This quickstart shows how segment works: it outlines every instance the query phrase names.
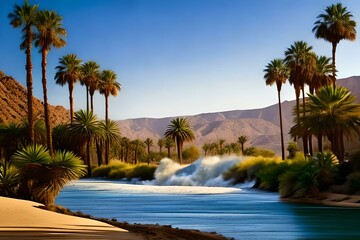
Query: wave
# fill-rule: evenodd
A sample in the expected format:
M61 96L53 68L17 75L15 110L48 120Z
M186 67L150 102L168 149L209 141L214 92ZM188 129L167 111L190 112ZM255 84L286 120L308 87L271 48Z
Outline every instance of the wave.
M223 173L236 164L242 161L244 158L235 156L225 157L214 156L208 157L201 158L189 165L181 165L168 158L161 159L159 166L155 172L155 180L147 183L148 184L158 185L163 186L207 186L226 187L232 185L231 181L225 181L223 178Z

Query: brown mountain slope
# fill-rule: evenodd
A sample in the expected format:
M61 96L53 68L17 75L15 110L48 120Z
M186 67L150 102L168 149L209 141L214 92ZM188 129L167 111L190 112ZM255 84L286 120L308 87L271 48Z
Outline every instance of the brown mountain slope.
M0 71L0 123L20 122L25 120L27 115L27 101L26 90L21 84L11 77L6 75ZM69 115L67 110L61 106L50 106L50 119L53 124L65 123L68 122ZM39 99L33 98L34 116L37 118L43 116L43 104Z
M191 116L186 116L190 121L190 123L194 130L196 139L193 143L199 147L206 143L217 141L222 138L228 143L234 142L241 135L246 135L249 140L247 144L253 146L270 149L280 154L280 133L279 124L278 105L275 104L264 108L248 110L238 110L223 112L211 113L207 113ZM139 138L142 139L149 137L154 140L154 148L155 150L157 140L163 136L167 126L173 118L172 117L158 119L148 118L131 119L118 121L122 134L131 139ZM286 145L291 138L288 134L293 122L292 110L295 105L295 101L286 101L282 103L284 135ZM354 95L360 100L360 76L356 76L338 80L337 83L339 86L343 86L351 90Z

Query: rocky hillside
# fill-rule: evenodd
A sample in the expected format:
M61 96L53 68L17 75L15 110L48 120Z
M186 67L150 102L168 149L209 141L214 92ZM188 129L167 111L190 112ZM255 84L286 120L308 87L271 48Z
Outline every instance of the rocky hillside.
M27 113L27 95L26 88L10 76L7 76L2 72L0 70L0 123L20 122L26 119ZM61 106L50 106L50 119L53 124L56 124L68 122L69 115L67 110ZM33 98L34 114L35 117L39 118L43 116L43 102L36 98Z

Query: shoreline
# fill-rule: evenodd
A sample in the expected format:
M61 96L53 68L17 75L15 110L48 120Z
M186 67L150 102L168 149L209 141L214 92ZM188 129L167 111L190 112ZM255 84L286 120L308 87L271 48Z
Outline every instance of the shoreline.
M286 202L300 204L307 204L318 205L336 207L358 208L360 208L360 195L356 195L342 194L326 192L323 192L313 196L306 197L294 199L290 198L281 198L280 197L281 201Z
M125 222L119 222L115 219L100 218L80 212L73 212L68 209L58 205L52 205L50 206L44 206L41 208L51 211L59 213L87 219L91 219L109 224L118 228L127 230L131 233L139 234L147 240L182 240L186 239L207 240L233 240L233 238L228 238L219 234L215 232L204 232L199 230L193 229L184 229L174 228L170 225L148 224L140 224L136 223L132 224Z
M187 239L206 240L230 240L233 238L227 238L219 234L212 232L202 232L198 230L173 228L169 225L162 226L157 224L131 224L124 222L117 222L116 219L97 218L80 212L73 212L61 206L55 205L48 206L35 202L12 198L0 197L0 239L4 239L8 240L15 239L74 239L123 240L183 240Z

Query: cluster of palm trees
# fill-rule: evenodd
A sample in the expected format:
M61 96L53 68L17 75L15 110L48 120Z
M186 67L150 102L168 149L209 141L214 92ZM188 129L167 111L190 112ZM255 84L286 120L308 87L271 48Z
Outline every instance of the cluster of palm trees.
M220 139L218 142L206 143L202 146L203 151L205 156L212 155L222 155L227 154L229 155L234 154L238 154L241 150L241 154L244 155L245 151L244 144L248 141L248 137L243 135L242 134L239 138L238 136L237 142L233 142L228 144L225 144L226 141L224 139Z
M62 17L58 15L55 11L39 10L37 5L30 5L28 0L25 0L24 6L15 5L13 11L8 15L11 25L16 28L21 28L23 41L20 46L21 50L25 50L26 56L26 71L27 75L26 79L27 91L28 117L28 137L30 143L34 143L34 123L35 125L32 103L33 94L32 65L31 55L33 42L40 50L42 58L41 64L42 70L42 80L44 104L44 115L45 121L47 146L50 152L53 153L53 148L50 121L50 117L47 93L47 78L46 73L47 55L52 47L59 48L66 45L65 38L67 34L66 29L62 27ZM73 94L74 84L79 80L82 84L86 86L87 102L87 111L90 112L89 101L89 94L91 101L91 111L94 111L93 102L93 96L96 90L105 96L105 121L108 122L108 97L111 95L116 95L122 86L117 82L117 77L113 70L106 70L100 71L100 67L95 61L88 61L81 65L81 60L77 58L77 54L69 54L60 58L55 77L56 83L62 86L67 84L69 89L70 113L70 122L73 123L74 113ZM108 144L104 145L108 152L109 147Z
M355 40L356 36L356 23L352 18L352 14L340 3L326 7L325 13L320 14L312 30L315 34L315 37L324 39L332 44L332 59L325 56L318 56L312 51L312 47L303 41L297 41L285 50L285 57L282 59L278 58L271 61L264 70L265 74L264 76L267 85L277 84L281 137L282 159L284 159L284 146L282 122L281 100L280 95L282 85L288 80L290 84L294 86L296 98L296 107L294 111L295 119L295 125L291 131L291 135L295 138L302 138L304 154L313 154L312 145L312 134L318 138L318 151L322 152L322 140L323 136L327 136L331 143L331 149L341 162L344 156L344 148L343 137L344 133L348 133L348 128L355 129L358 124L356 115L358 114L351 98L343 101L347 94L351 94L347 90L336 87L336 73L335 56L337 44L343 39L350 40ZM329 133L330 129L326 129L325 125L321 125L319 119L327 109L329 121L337 122L331 126L336 129L334 132ZM340 106L336 115L331 106L335 104L341 105L350 104L352 112L340 112ZM310 103L306 103L305 92L305 86L308 85L309 91ZM349 122L343 123L347 121L339 118L349 114ZM313 122L306 124L310 115L312 118ZM302 104L300 104L300 95L302 92ZM322 107L317 103L324 101ZM336 141L342 141L338 144Z

